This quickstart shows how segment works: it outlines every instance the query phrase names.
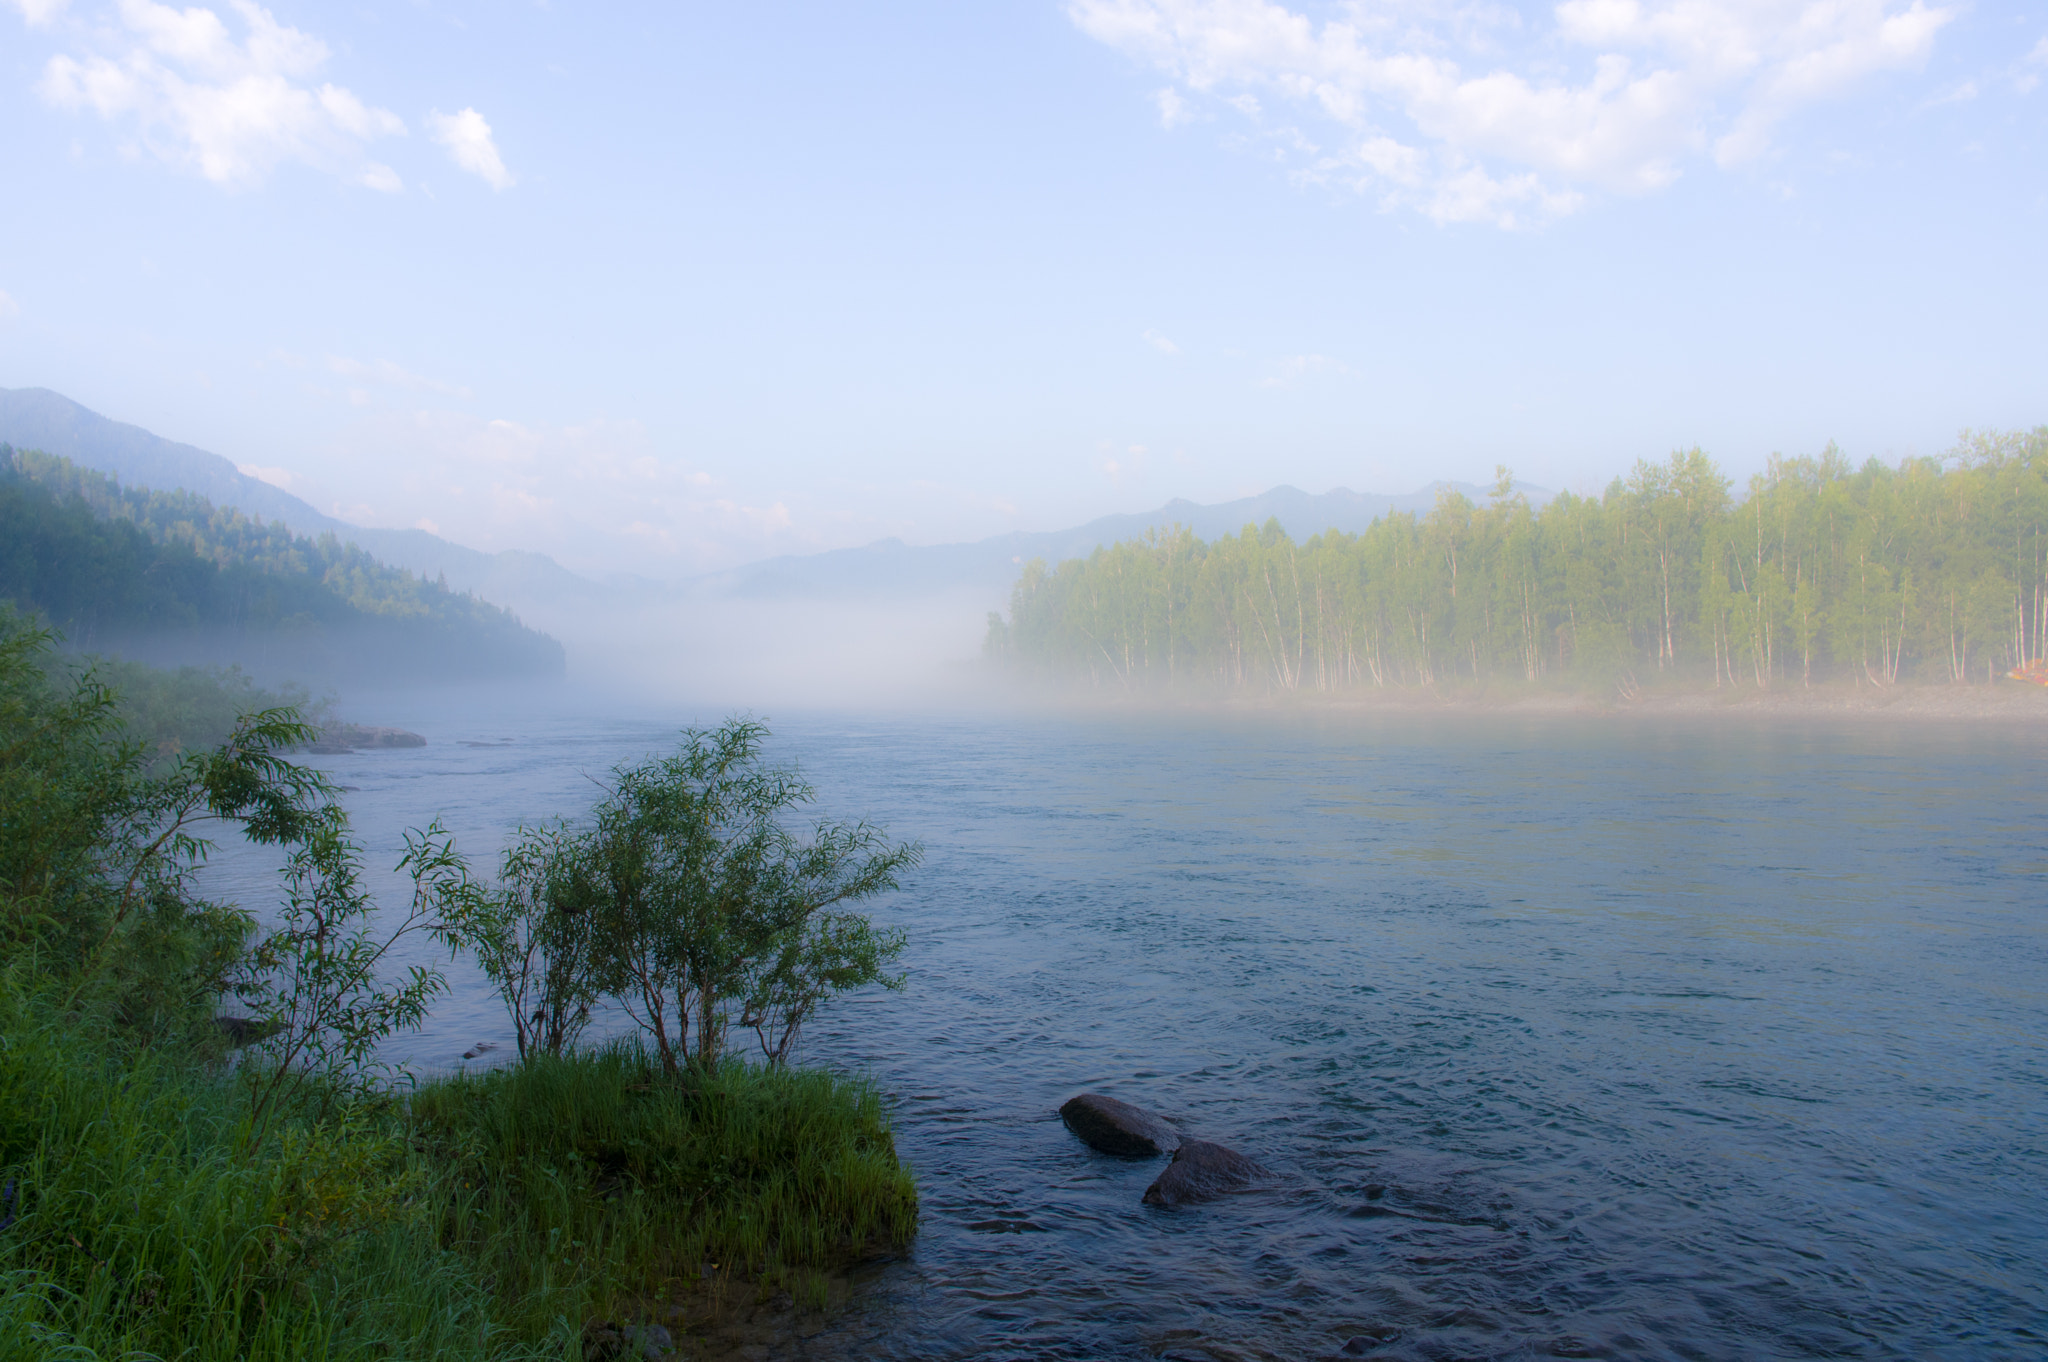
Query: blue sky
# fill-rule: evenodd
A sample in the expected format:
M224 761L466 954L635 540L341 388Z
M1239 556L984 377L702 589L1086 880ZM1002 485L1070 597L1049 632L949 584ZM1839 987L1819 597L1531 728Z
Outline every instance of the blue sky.
M212 449L362 524L422 524L481 548L541 548L580 568L671 575L889 535L936 543L1275 485L1404 492L1440 476L1486 482L1499 462L1536 484L1594 490L1639 458L1698 443L1737 476L1836 439L1853 458L1941 453L1962 429L2048 421L2048 13L2022 5L1936 0L1571 0L1559 5L1270 0L988 0L975 4L154 4L146 0L1 0L0 386L51 386L109 415Z

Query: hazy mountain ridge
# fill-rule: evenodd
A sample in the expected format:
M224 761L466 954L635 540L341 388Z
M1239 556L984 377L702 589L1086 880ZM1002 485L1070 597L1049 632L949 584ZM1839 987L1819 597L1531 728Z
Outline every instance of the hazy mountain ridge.
M909 596L973 585L992 593L990 605L1004 604L1023 564L1039 557L1051 563L1086 556L1098 548L1183 524L1204 540L1214 540L1275 518L1296 541L1330 530L1358 534L1386 515L1403 512L1426 513L1445 489L1483 502L1489 490L1467 483L1446 480L1405 495L1361 494L1342 487L1317 496L1284 484L1252 497L1205 505L1178 498L1151 512L1108 515L1071 529L1045 532L1015 532L969 543L911 546L893 538L862 546L806 555L786 555L693 579L702 586L736 596L768 598L795 597ZM1536 506L1550 499L1548 491L1517 482L1516 487Z
M524 626L508 610L383 563L333 534L302 535L280 521L263 521L186 490L158 492L52 455L0 445L0 597L39 614L62 631L72 646L164 665L237 663L258 676L334 681L439 682L561 675L565 652L558 641Z
M77 465L160 490L184 490L308 535L331 532L387 563L430 579L445 577L450 587L506 605L537 595L601 594L604 588L562 567L546 555L514 549L494 554L464 547L423 530L362 528L323 513L299 497L246 474L226 458L101 415L49 389L0 389L0 442L67 458Z
M79 465L159 489L183 489L311 535L330 531L392 566L404 568L557 626L562 611L600 602L731 598L765 600L906 600L958 591L979 592L989 608L1004 606L1024 562L1084 557L1100 547L1180 524L1211 540L1275 518L1298 541L1329 529L1358 534L1387 514L1428 511L1443 488L1483 501L1488 490L1465 482L1438 482L1409 494L1367 494L1340 488L1317 495L1284 484L1254 496L1211 505L1177 498L1152 511L1107 515L1068 530L1012 532L972 542L911 546L896 538L816 553L784 555L668 583L627 573L599 582L570 571L545 554L519 550L485 553L419 530L358 527L326 514L296 496L246 474L228 459L100 415L50 389L0 389L0 441L65 457ZM1548 499L1543 489L1517 484L1535 505Z

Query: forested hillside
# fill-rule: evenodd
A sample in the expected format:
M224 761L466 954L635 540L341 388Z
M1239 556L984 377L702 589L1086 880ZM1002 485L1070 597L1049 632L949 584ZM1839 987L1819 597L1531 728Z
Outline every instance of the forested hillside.
M1696 450L1638 466L1597 498L1560 495L1536 512L1514 491L1506 469L1488 505L1446 493L1427 515L1391 514L1360 534L1326 533L1296 544L1274 522L1205 544L1184 530L1119 543L1081 560L1030 564L1014 590L1009 620L991 615L988 653L1028 673L1123 689L1178 687L1290 691L1507 681L1635 688L1654 679L1771 688L1852 677L1862 683L1987 680L2048 650L2048 426L2023 434L1969 437L1949 457L1853 467L1832 447L1818 458L1776 459L1737 496L1713 462Z
M0 597L42 614L77 647L172 663L237 661L263 674L408 681L558 674L565 663L560 645L494 605L388 566L330 534L310 539L191 494L129 487L55 457L0 447Z

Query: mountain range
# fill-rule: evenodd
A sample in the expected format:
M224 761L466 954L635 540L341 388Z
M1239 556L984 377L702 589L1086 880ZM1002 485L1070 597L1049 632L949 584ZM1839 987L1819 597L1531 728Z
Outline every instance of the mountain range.
M1008 533L970 543L912 546L898 539L811 554L781 556L669 584L641 578L602 583L572 572L544 554L515 550L486 554L421 530L371 528L346 523L275 486L245 474L226 458L101 415L51 390L0 388L0 443L57 455L133 484L190 491L310 535L331 532L390 564L523 612L551 613L575 602L634 595L793 600L906 599L970 587L987 594L991 606L1002 605L1023 562L1083 557L1099 546L1181 524L1208 540L1275 518L1297 540L1331 528L1355 534L1389 513L1427 510L1445 488L1479 499L1486 491L1470 484L1443 481L1405 495L1363 494L1340 488L1318 495L1281 485L1256 496L1206 506L1178 498L1150 512L1105 516L1068 530ZM1544 490L1517 484L1535 502L1547 499Z

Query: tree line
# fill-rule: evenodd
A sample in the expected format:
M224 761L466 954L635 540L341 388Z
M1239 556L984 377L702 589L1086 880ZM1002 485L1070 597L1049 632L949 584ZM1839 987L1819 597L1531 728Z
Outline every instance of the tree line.
M1596 497L1563 493L1535 508L1503 469L1485 506L1447 489L1427 515L1391 514L1358 535L1329 531L1297 543L1274 521L1205 543L1183 527L1108 546L1083 559L1027 565L1013 591L1009 618L990 614L986 654L1029 675L1115 689L1214 688L1276 692L1503 682L1611 686L1626 694L1655 681L1770 688L1846 679L1884 687L1904 681L1987 681L2048 651L2048 426L2025 432L1965 436L1947 456L1852 466L1834 445L1816 457L1774 458L1736 497L1729 479L1697 448L1639 464Z
M371 672L390 679L414 680L561 673L565 660L560 643L522 625L509 610L385 564L332 534L302 536L191 493L130 487L59 457L0 446L0 598L39 612L79 648L140 652L154 662L239 659L267 671L328 675Z

